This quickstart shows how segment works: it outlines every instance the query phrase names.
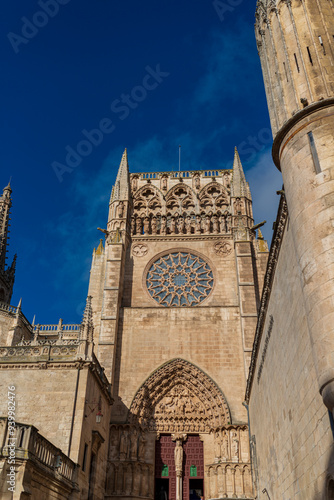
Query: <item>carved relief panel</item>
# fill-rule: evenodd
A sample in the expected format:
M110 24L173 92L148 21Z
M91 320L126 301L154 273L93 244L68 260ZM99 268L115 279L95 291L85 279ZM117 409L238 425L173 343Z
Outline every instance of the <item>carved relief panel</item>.
M125 425L111 425L106 484L106 496L128 496L153 497L153 473L154 469L152 461L152 451L147 434L137 426Z

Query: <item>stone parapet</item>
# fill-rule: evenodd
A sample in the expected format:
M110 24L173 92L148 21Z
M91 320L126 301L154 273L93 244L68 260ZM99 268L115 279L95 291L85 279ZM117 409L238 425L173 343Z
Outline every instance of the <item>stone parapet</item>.
M16 490L23 486L24 491L33 493L35 486L31 479L41 474L45 477L48 489L53 490L57 489L67 493L66 497L60 493L55 498L69 498L70 494L78 490L77 479L77 465L57 447L40 434L34 426L15 422L15 427L10 426L7 418L0 417L0 436L1 442L0 455L0 459L4 460L4 468L9 470L9 464L14 464L16 482L20 481L21 485L16 484ZM34 474L24 473L28 470L27 463ZM5 485L1 484L0 491L4 491ZM5 481L5 476L2 475L1 482Z

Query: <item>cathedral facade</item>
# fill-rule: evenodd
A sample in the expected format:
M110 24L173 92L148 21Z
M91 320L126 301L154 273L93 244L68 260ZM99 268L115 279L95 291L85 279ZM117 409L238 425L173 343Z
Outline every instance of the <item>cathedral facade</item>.
M270 250L253 218L251 193L236 149L232 170L220 170L132 173L125 149L111 194L107 224L101 231L104 237L93 254L87 302L81 325L31 325L20 308L10 305L16 262L6 268L6 253L11 190L7 185L0 200L0 355L1 385L10 399L0 401L0 496L5 499L110 499L185 500L225 498L287 500L291 499L330 500L334 498L333 414L334 304L333 294L334 64L334 5L332 0L257 0L256 37L261 60L274 139L273 158L282 173L284 185Z

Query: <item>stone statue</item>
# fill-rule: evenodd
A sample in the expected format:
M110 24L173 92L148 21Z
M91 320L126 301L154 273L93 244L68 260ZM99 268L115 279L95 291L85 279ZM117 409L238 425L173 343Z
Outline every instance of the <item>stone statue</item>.
M166 235L167 229L167 221L165 216L162 216L161 221L161 235Z
M146 441L143 434L140 434L139 439L138 456L138 457L140 460L144 460L145 458L145 453Z
M133 460L137 459L137 448L138 440L137 431L138 430L134 429L130 437L130 458Z
M221 449L221 455L223 460L228 461L229 457L228 442L228 436L226 431L223 431L223 435Z
M238 433L234 432L232 434L232 443L231 447L232 459L234 461L238 461L239 459L239 441L237 438L237 434Z
M200 215L196 215L196 219L195 230L197 234L201 234L201 217Z
M176 472L181 472L182 474L183 456L183 451L182 442L179 440L176 441L176 446L174 451L174 455L175 467Z
M119 458L118 455L118 437L117 432L113 426L110 435L109 457L111 460L115 460Z
M235 214L241 214L242 212L243 204L241 200L239 199L241 198L236 198L236 199L234 203Z
M188 216L187 215L185 224L186 228L186 232L187 234L191 234L191 228L192 230L191 222L191 218L192 217Z
M215 434L214 443L214 447L215 459L218 459L218 461L221 457L221 440L219 432L217 431Z
M137 217L136 222L136 233L137 235L141 235L142 233L142 221L140 217Z
M156 217L153 217L151 222L152 234L157 234L157 222Z
M200 180L199 176L197 176L195 177L195 181L194 185L195 183L195 188L198 189L200 188Z
M162 189L165 190L167 189L167 178L165 177L163 177L162 182Z
M144 222L144 234L149 234L149 218L147 217L145 217Z
M118 207L118 218L123 218L124 214L124 203L121 201L120 200Z
M225 186L228 188L230 187L230 176L227 172L226 174L225 172L224 177Z
M137 190L138 184L138 178L136 177L134 177L132 181L132 190L135 191Z
M120 458L121 460L125 460L127 458L128 450L128 434L127 430L123 430L120 437Z
M175 234L175 217L172 217L171 219L170 230L171 234Z
M205 217L204 228L204 232L206 233L210 233L210 227L211 225L210 218L208 215Z
M177 225L179 234L183 234L184 228L184 220L182 216L181 215L178 219L178 221Z
M219 229L218 218L215 214L213 217L213 232L214 234L218 234L219 233Z

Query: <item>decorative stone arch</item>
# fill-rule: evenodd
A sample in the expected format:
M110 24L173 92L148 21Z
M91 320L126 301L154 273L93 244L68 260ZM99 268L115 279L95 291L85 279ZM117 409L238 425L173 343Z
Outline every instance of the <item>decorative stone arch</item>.
M167 211L174 211L173 201L175 201L175 206L181 213L186 212L189 210L193 210L198 211L198 202L197 195L194 189L182 182L180 182L174 186L170 189L166 195L166 207ZM185 192L185 197L181 198L180 193ZM181 208L178 202L181 199L182 206Z
M226 188L220 184L215 181L208 184L202 188L198 195L200 202L201 211L205 211L213 209L215 213L219 209L224 211L230 204L229 194Z
M183 359L177 358L164 364L149 376L137 392L130 406L129 418L131 423L138 423L144 429L151 431L164 432L209 433L218 426L227 426L231 421L231 414L225 396L212 379L200 369L191 363Z
M143 210L153 213L158 209L162 210L164 206L164 196L162 192L159 188L152 184L146 184L137 190L133 198L133 206L135 212L140 212ZM148 194L151 193L151 196Z

